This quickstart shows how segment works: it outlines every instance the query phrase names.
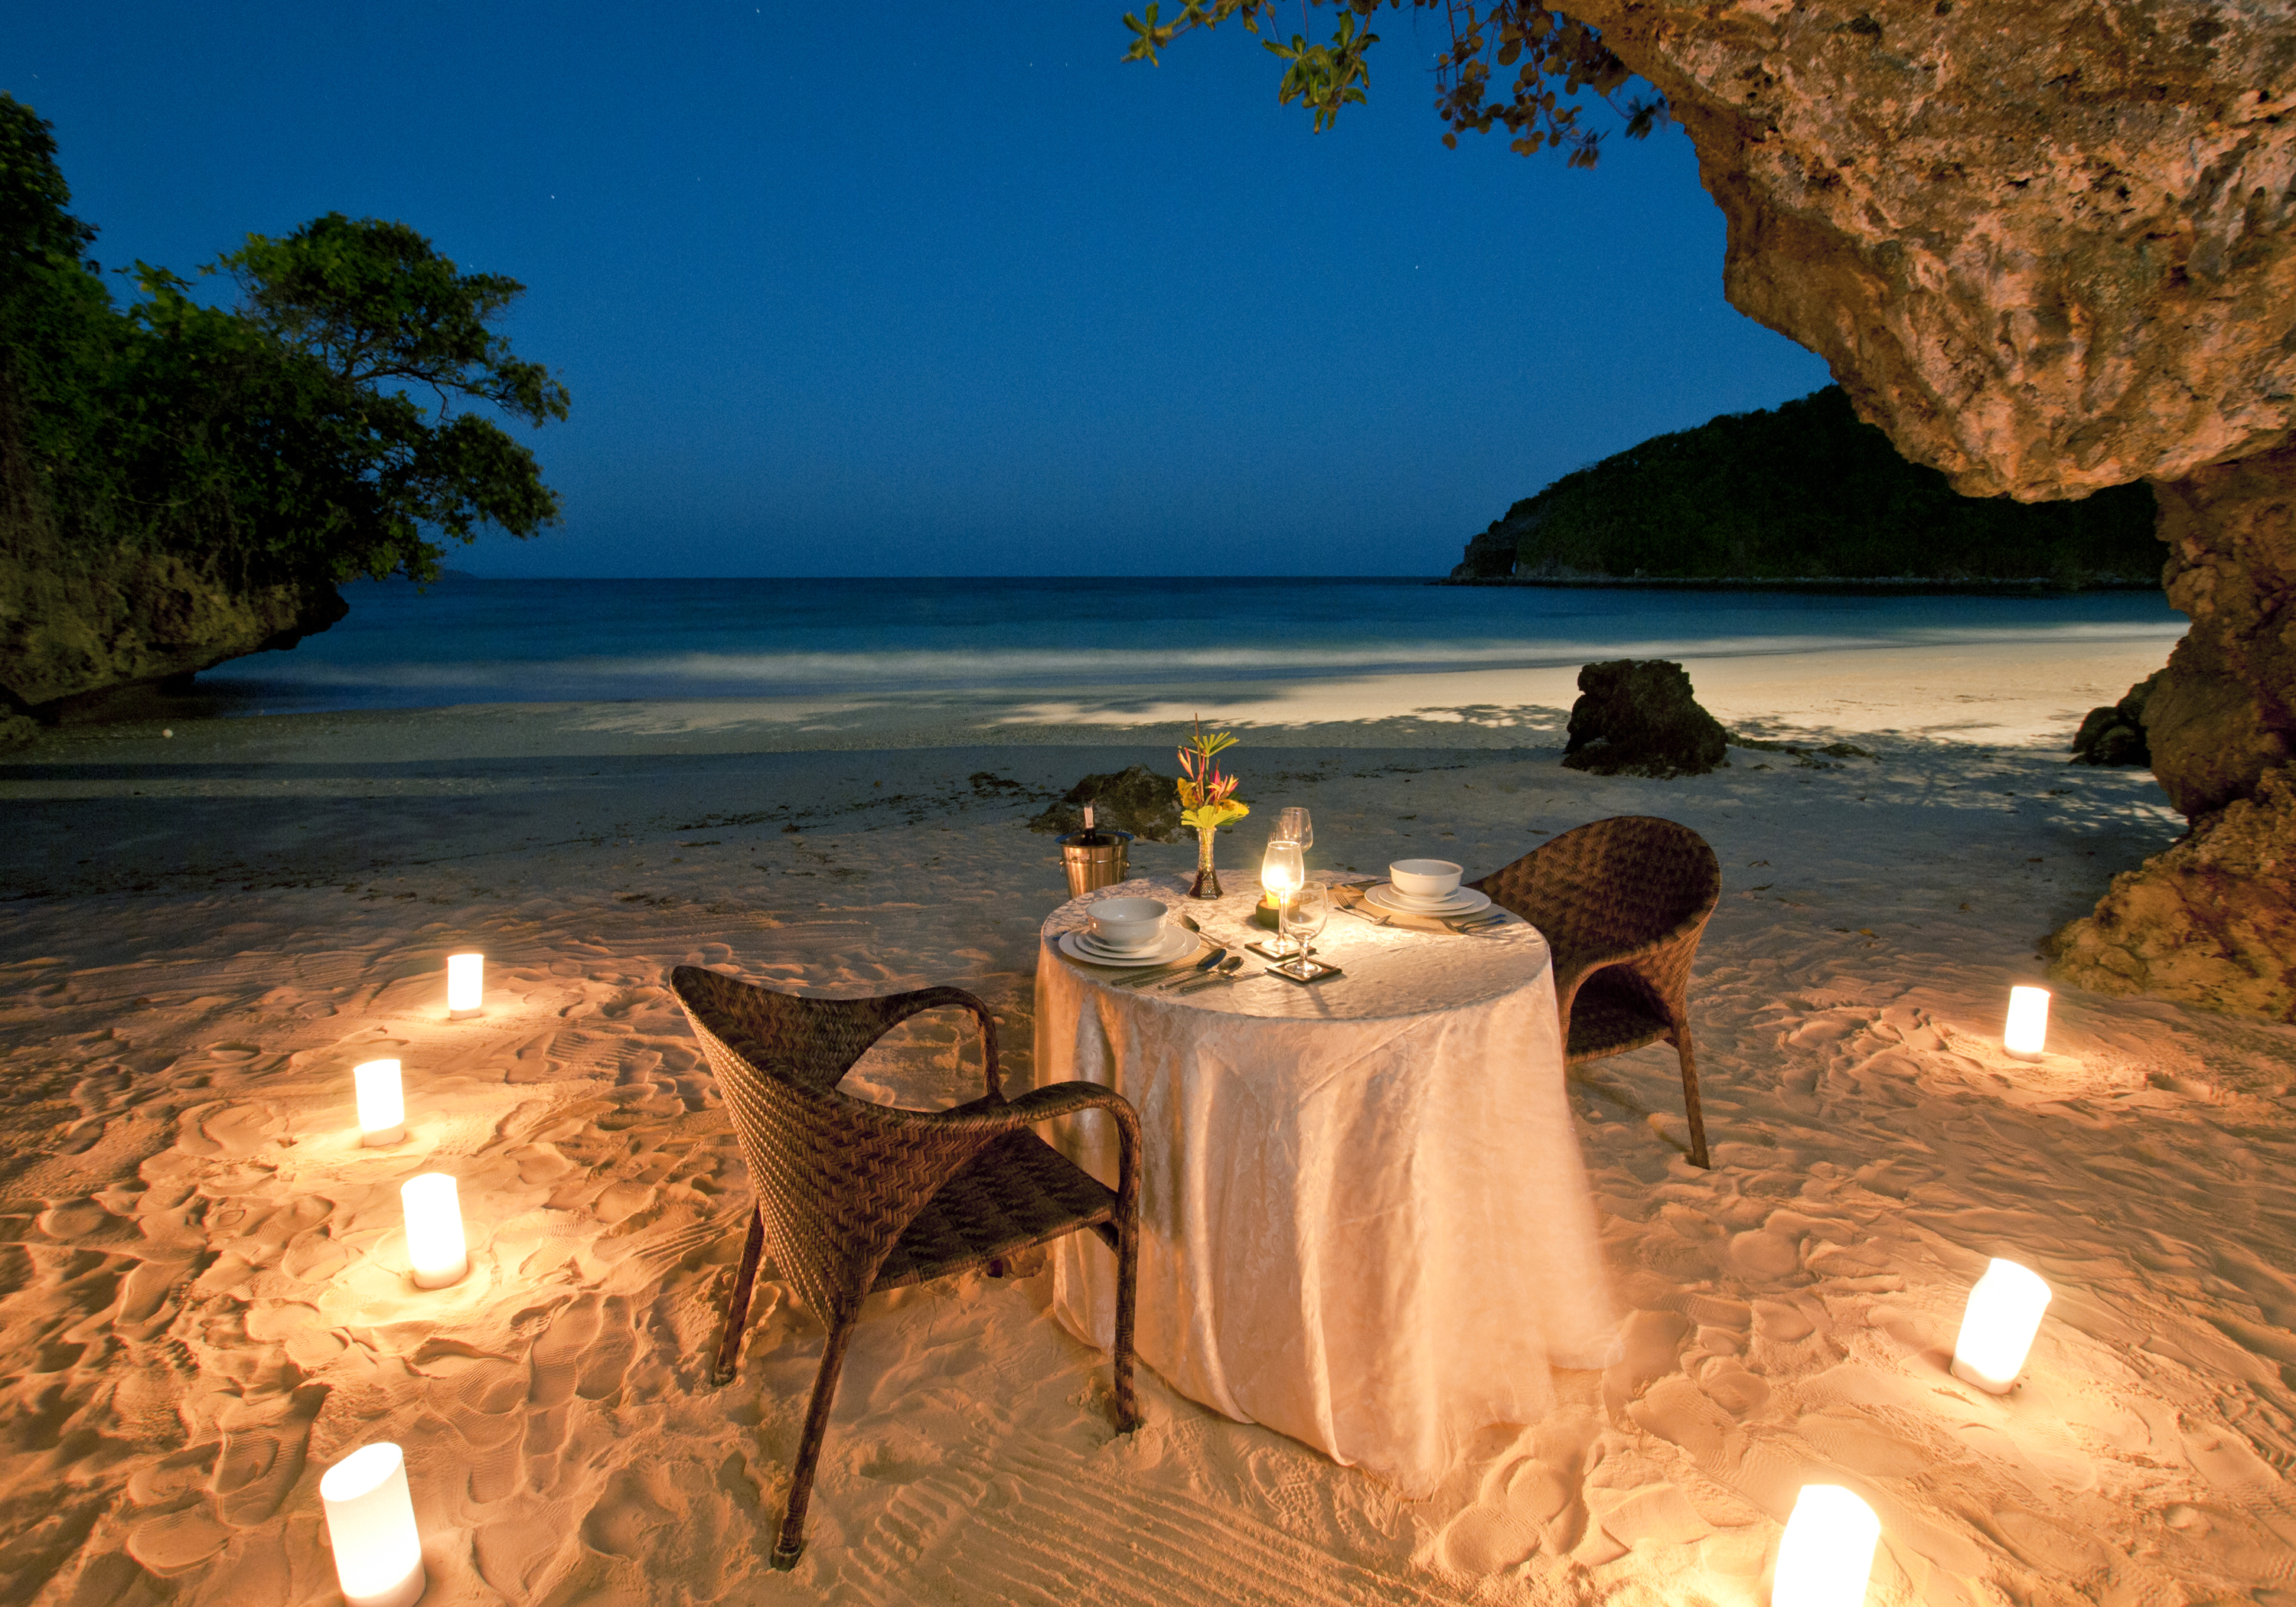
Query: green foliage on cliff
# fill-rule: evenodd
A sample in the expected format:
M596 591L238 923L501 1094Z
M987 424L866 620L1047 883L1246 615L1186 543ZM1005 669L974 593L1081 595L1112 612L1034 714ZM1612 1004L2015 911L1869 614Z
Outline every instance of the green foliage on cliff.
M242 291L237 308L207 307L170 271L135 264L140 299L119 307L87 251L95 232L71 216L48 124L0 93L0 521L45 523L70 551L147 546L194 557L226 584L435 575L442 549L432 535L465 541L488 526L525 537L556 521L560 506L529 451L468 403L536 425L568 413L566 389L489 328L523 288L503 276L463 274L406 225L328 215L277 241L258 235L202 272L229 274Z
M1939 471L1905 461L1880 430L1859 421L1841 390L1830 387L1770 410L1721 416L1693 430L1657 437L1560 479L1521 503L1472 541L1455 577L1755 578L1759 579L1906 578L1947 581L2045 578L2070 586L2110 581L2157 582L2165 554L2153 535L2154 499L2143 484L2114 488L2078 502L2032 504L1957 496Z

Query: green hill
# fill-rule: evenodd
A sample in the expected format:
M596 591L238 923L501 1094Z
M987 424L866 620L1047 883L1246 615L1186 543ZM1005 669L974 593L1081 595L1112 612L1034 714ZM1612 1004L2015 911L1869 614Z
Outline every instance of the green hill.
M2057 585L2157 584L2166 553L2153 535L2154 501L2148 487L2134 483L2101 491L2082 501L2031 504L1956 495L1939 471L1906 461L1879 429L1859 421L1841 389L1831 386L1770 410L1724 415L1692 430L1660 436L1562 478L1513 507L1470 543L1455 579L1916 579L1946 582L2046 579Z

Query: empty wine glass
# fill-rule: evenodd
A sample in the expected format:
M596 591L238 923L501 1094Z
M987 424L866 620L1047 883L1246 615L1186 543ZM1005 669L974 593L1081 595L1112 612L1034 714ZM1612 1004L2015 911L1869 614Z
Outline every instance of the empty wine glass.
M1303 807L1286 807L1281 811L1274 840L1295 842L1304 850L1313 845L1313 831L1309 810Z
M1322 931L1330 914L1329 890L1323 882L1303 882L1286 902L1290 934L1299 946L1295 956L1283 963L1283 968L1296 975L1308 975L1311 964L1308 957L1313 939Z

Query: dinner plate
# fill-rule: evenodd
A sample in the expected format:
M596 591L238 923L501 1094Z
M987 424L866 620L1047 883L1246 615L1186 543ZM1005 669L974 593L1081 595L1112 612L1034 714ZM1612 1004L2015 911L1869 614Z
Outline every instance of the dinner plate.
M1167 926L1159 943L1149 950L1128 954L1105 949L1084 930L1062 934L1057 943L1064 954L1090 964L1111 967L1136 967L1168 963L1193 953L1201 942L1197 933L1174 924Z
M1422 902L1400 894L1389 883L1379 883L1370 888L1365 895L1366 901L1382 909L1395 913L1440 917L1452 917L1477 913L1489 907L1492 901L1487 895L1463 886L1444 900Z

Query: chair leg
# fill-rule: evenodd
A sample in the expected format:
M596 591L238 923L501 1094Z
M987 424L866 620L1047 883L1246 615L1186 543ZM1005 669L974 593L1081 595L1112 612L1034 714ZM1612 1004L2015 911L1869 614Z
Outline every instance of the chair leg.
M739 1353L744 1333L749 1305L762 1250L763 1227L761 1216L753 1208L742 1261L729 1301L724 1330L713 1369L713 1384L721 1387L731 1382L735 1375Z
M771 1565L779 1571L793 1569L804 1549L804 1528L813 1480L844 1357L856 1322L852 1315L841 1315L832 1321L806 1421L781 1529L771 1556Z
M1130 1432L1140 1426L1142 1419L1136 1402L1135 1385L1135 1334L1138 1243L1137 1221L1119 1228L1118 1253L1119 1282L1116 1327L1112 1357L1115 1419L1118 1432Z
M1679 1057L1691 1140L1690 1160L1701 1168L1711 1169L1698 1086L1692 1038L1686 1024L1678 1022L1675 1027L1674 1037Z

